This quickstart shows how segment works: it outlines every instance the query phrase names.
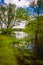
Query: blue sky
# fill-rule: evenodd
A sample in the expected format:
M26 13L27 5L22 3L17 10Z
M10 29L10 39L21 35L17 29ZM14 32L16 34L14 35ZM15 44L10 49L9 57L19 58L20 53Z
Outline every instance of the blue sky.
M30 3L30 2L34 1L34 0L0 0L0 2L10 4L8 3L16 4L17 7L24 7L29 10L30 10L31 13L34 13L34 9L29 7ZM43 10L40 9L40 13L43 13ZM35 5L37 2L37 0L35 0L35 1Z
M4 4L4 0L0 0L0 3Z

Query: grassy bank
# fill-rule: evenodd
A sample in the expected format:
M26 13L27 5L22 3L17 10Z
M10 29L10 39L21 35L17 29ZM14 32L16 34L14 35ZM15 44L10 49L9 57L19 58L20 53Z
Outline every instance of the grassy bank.
M13 37L2 35L0 35L0 65L31 65L29 64L33 65L37 64L37 63L41 65L42 63L43 65L43 60L39 60L41 59L35 61L34 59L37 58L34 52L29 50L25 50L23 51L18 48L15 48L11 46L11 44L16 43L20 43L20 40L17 39Z
M28 54L28 51L22 51L18 48L15 48L15 49L9 45L12 45L10 44L16 41L17 39L9 36L1 35L0 36L0 65L25 65L30 64L32 60L29 60L29 59L32 54L29 52ZM19 41L19 40L18 39L18 41Z
M11 48L10 44L14 42L13 41L16 39L14 38L12 38L9 36L0 35L0 65L17 65L17 63L16 58L14 54L13 48Z

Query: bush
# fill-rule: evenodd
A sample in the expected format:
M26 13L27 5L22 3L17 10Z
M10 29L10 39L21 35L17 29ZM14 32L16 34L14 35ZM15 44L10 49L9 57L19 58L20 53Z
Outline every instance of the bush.
M2 29L1 34L8 35L9 35L15 31L11 28L6 28L8 29Z

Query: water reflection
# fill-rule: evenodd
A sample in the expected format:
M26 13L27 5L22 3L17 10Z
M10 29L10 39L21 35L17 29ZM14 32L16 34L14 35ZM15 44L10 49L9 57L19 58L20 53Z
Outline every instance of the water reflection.
M14 41L13 48L18 48L23 51L24 50L33 50L33 46L30 40L30 42L29 42L21 40L21 42L20 40L18 44L17 42L15 43Z
M14 26L13 28L21 28L19 29L25 28L25 27L27 23L26 21L22 21L20 22L19 23L19 24Z
M15 37L20 39L23 38L27 37L29 35L24 32L19 31L15 31L15 35L16 33Z

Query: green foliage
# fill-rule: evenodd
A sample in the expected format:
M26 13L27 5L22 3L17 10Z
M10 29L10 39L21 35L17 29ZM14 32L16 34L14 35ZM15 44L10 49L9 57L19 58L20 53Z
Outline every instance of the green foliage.
M18 8L17 7L17 11L15 8L16 6L12 4L9 3L8 7L5 7L1 5L1 11L0 15L1 13L0 19L1 23L0 21L1 27L2 31L1 29L2 34L10 34L12 30L11 29L15 24L16 21L18 24L19 20L21 22L23 20L29 20L29 12L23 8L22 7ZM3 23L6 25L7 29L2 29Z
M12 37L3 35L0 35L0 65L21 65L19 64L23 65L26 64L24 65L29 64L33 63L31 62L33 61L28 59L31 59L30 56L33 56L33 51L24 51L26 50L23 51L18 48L16 48L12 47L13 42L16 43L20 41ZM15 40L16 42L14 42ZM17 40L18 41L16 41L16 40ZM7 61L6 62L6 60L7 60Z
M43 16L39 16L39 10L35 9L36 11L38 11L38 17L36 19L29 22L29 12L26 10L20 7L20 8L17 9L16 11L14 5L11 4L10 3L8 9L6 10L6 8L4 7L3 6L1 7L1 14L2 14L2 16L0 16L0 21L3 22L6 25L7 28L6 29L1 29L1 33L4 34L4 35L0 35L0 63L1 65L37 65L37 61L39 63L39 60L36 60L37 58L36 58L37 55L36 55L37 53L34 52L33 50L30 50L28 49L27 51L25 46L25 44L22 46L22 49L19 48L14 48L14 45L17 44L19 45L19 44L23 44L23 41L27 41L25 42L27 44L28 43L29 44L29 41L33 41L33 36L36 34L37 35L37 34L43 34L43 22L42 21L43 21ZM12 26L14 25L15 22L15 20L16 22L25 20L28 21L28 24L25 29L22 30L24 31L31 35L30 37L32 38L30 38L28 37L28 38L25 38L21 40L9 36L8 35L12 34L14 32L14 29L12 29ZM40 39L40 43L39 43L40 44L40 48L41 48L42 45L42 42L43 42L42 40L43 39L41 35L37 37L39 37L38 43ZM7 11L7 17L5 16L5 11ZM40 6L40 2L37 2L37 3ZM6 18L8 18L8 21L6 21ZM4 18L4 22L3 22L3 18ZM18 30L21 30L21 29L18 29ZM7 35L6 37L5 35ZM24 51L23 49L25 49ZM40 63L42 62L40 61ZM34 5L33 6L34 7ZM38 44L36 43L36 44ZM42 50L40 49L40 50ZM34 3L33 3L34 4ZM5 16L5 17L4 16ZM13 23L13 24L12 23ZM32 35L31 35L32 34ZM33 35L33 36L32 35ZM37 40L36 40L37 41ZM32 43L32 42L31 42ZM34 44L34 43L33 43ZM23 51L22 50L23 50ZM40 58L39 59L40 59ZM6 60L7 60L7 61ZM36 60L36 61L35 61Z
M15 10L15 5L9 4L8 13L8 22L10 22L14 20Z
M37 4L40 6L38 7L42 6L43 3L42 0L37 0Z
M26 27L25 26L25 30L24 28L23 31L29 34L35 34L33 35L38 34L43 34L43 16L41 16L39 17L39 21L38 23L37 18L31 21L28 21L28 23Z
M0 35L0 65L18 65L16 59L15 54L14 56L15 51L14 53L13 48L11 48L10 44L14 42L13 41L16 39L14 38L9 37L11 36Z
M14 26L14 24L15 20L14 22L15 17L14 19L15 15L14 17L15 13L15 5L11 4L9 4L7 8L7 5L6 7L2 5L1 4L0 11L0 21L3 27L3 22L5 24L8 29L10 26L10 28Z
M23 8L21 7L16 10L16 15L17 13L16 17L22 20L28 20L29 18L29 12Z
M1 34L8 35L12 35L10 34L14 32L15 31L11 28L6 28L8 29L2 29L2 30Z

